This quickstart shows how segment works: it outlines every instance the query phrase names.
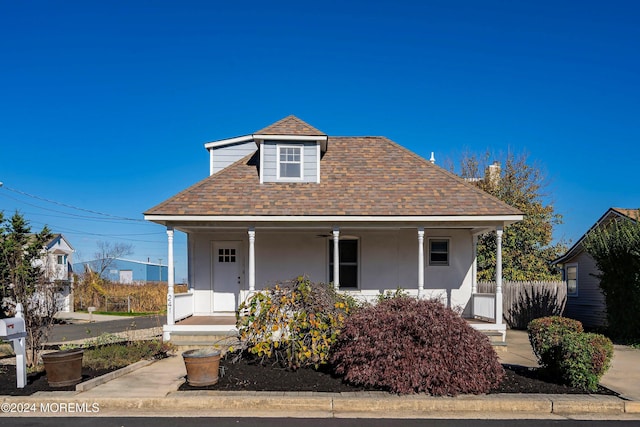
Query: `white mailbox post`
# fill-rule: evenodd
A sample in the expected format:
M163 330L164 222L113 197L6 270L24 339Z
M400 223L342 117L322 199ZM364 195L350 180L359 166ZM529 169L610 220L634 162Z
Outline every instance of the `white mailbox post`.
M16 308L16 317L10 318L0 319L0 339L5 340L11 340L14 352L16 355L16 368L17 388L24 388L26 384L26 371L25 342L26 332L24 319L22 317L22 304L18 304Z

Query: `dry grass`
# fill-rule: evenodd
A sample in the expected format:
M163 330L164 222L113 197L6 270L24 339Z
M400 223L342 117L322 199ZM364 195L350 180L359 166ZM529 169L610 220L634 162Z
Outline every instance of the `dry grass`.
M137 284L124 284L108 282L94 277L85 277L77 281L74 287L74 306L76 310L84 310L91 306L100 311L161 312L166 310L167 282L160 282ZM175 293L187 292L187 284L175 285Z

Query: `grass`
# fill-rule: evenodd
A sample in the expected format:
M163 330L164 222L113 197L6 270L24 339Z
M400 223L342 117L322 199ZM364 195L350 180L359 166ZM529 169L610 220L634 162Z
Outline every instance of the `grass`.
M138 341L108 344L84 350L83 365L93 369L107 369L123 367L144 359L157 359L166 357L168 351L170 350L169 346L157 340L149 341Z

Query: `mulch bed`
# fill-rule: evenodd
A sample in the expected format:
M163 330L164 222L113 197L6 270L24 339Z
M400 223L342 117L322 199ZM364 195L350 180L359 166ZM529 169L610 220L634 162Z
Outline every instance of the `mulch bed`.
M379 389L354 386L346 383L340 377L333 375L326 366L317 371L312 369L300 369L295 372L272 364L263 365L244 358L236 363L226 359L220 360L221 376L217 384L205 387L194 387L185 382L178 390L184 391L203 390L237 391L304 391L327 392L349 392ZM522 367L517 365L504 365L506 375L500 386L492 390L490 394L499 393L531 393L554 394L586 394L583 390L551 382L545 379L539 369ZM598 390L593 394L616 395L618 394L600 385Z
M27 376L27 383L24 388L20 389L16 388L16 370L14 365L2 365L0 368L0 395L21 396L27 396L40 391L75 391L75 385L64 387L58 387L54 388L49 386L45 371L30 373ZM117 369L104 369L96 370L84 367L82 368L82 378L81 382L87 381L115 370Z
M355 386L345 383L340 377L333 375L328 367L322 367L318 371L311 369L300 369L295 372L272 364L262 365L247 359L242 359L235 364L224 358L221 362L221 377L216 385L204 387L192 387L186 382L179 387L180 391L203 390L240 391L293 391L338 392L370 391L378 389ZM584 390L573 388L546 380L537 368L528 368L516 365L504 365L506 375L501 385L490 393L532 393L555 394L585 394ZM39 391L75 391L75 386L51 388L47 381L45 372L28 373L26 386L22 389L16 389L15 365L2 365L0 369L0 395L27 396ZM82 371L82 382L103 375L116 369L95 370L84 367ZM617 395L617 393L601 386L594 394Z

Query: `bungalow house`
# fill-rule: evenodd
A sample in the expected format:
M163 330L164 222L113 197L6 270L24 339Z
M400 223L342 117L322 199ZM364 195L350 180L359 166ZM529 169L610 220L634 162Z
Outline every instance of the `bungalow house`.
M564 315L582 322L584 326L592 328L606 326L606 305L605 298L600 287L600 281L596 276L600 273L593 258L583 249L583 242L590 231L601 225L620 219L638 221L638 209L611 208L564 254L555 260L552 264L557 264L562 269L567 288L567 300Z
M520 212L431 162L383 137L339 137L329 136L294 116L290 116L248 135L205 143L209 156L210 176L145 212L145 219L167 227L169 272L167 322L164 328L164 338L193 331L200 333L215 331L217 327L210 319L215 316L232 316L240 303L252 293L277 282L304 275L316 282L332 283L338 289L359 298L372 299L382 292L400 287L416 297L439 298L450 307L458 309L466 316L491 320L480 329L503 332L501 287L501 240L504 227L523 218ZM477 294L475 283L477 235L495 231L497 240L497 294ZM174 229L187 233L189 293L174 295L172 278Z

